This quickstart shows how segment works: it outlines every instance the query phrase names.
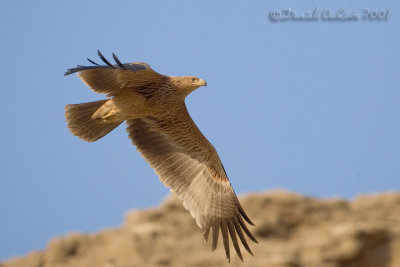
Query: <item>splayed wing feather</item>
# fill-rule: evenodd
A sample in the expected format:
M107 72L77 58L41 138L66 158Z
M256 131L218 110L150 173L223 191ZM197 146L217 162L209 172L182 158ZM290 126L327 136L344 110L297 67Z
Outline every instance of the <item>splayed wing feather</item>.
M115 68L102 54L98 49L98 54L101 60L105 63L112 68Z
M115 61L118 65L120 68L121 66L121 68L126 70L126 67L122 64L114 53L112 55Z
M228 222L228 226L230 237L231 235L233 245L237 254L243 262L243 258L239 247L235 230L233 224L233 222Z
M99 66L99 64L95 62L88 58L87 59L88 61L93 64ZM78 65L78 67L84 67L79 65Z
M127 121L129 136L139 151L159 176L161 181L182 199L185 208L189 210L203 232L204 239L207 243L210 229L212 233L212 250L217 247L219 233L220 229L227 258L230 259L229 242L229 236L237 254L242 259L238 240L236 234L247 251L251 252L243 234L242 229L253 241L257 242L248 229L242 218L252 224L243 210L220 162L215 150L198 129L186 110L176 115L165 114L162 119L149 117Z
M224 222L220 225L223 241L223 243L225 248L226 256L228 260L229 262L230 260L230 255L229 240L228 235L227 226L225 222Z
M217 248L219 233L219 224L216 222L214 222L212 226L213 232L212 246L212 250L215 250Z
M239 225L237 220L235 220L234 224L236 231L238 234L241 241L243 245L250 254L253 255L253 254L249 247L245 238L241 229L240 225Z

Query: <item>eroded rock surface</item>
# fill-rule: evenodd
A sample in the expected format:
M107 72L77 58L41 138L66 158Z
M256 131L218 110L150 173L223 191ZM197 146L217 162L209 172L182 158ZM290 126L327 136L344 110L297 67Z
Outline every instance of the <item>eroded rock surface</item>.
M169 197L159 208L128 212L125 217L125 222L121 227L90 234L71 233L52 240L44 251L36 251L22 257L14 258L2 263L0 267L122 267L163 266L184 267L188 266L205 267L219 266L308 267L400 267L400 193L391 193L361 196L350 202L340 199L315 199L282 191L268 192L270 193L247 195L240 199L246 211L257 227L250 227L260 244L250 244L255 256L248 255L242 247L245 263L241 262L237 256L233 254L230 265L226 260L221 242L216 251L212 252L209 244L204 244L200 230L177 198Z

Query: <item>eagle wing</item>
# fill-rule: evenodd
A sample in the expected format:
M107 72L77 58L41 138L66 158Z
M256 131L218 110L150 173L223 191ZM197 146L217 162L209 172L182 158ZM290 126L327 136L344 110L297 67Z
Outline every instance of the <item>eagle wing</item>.
M248 235L250 239L257 243L245 224L244 220L253 225L241 206L231 185L216 151L200 131L192 120L184 105L181 111L177 112L164 114L159 117L147 117L127 121L129 136L141 154L149 163L164 184L182 200L185 208L190 212L203 232L204 239L207 243L210 230L212 228L212 251L217 247L219 231L221 231L224 246L227 258L230 259L229 242L229 236L238 255L242 260L237 234L241 242L248 252L252 254L244 236L243 231Z
M113 52L113 57L116 63L113 66L98 50L98 54L101 59L106 65L100 65L89 59L87 60L94 65L90 66L79 66L67 70L64 75L66 76L79 71L78 77L82 79L94 92L106 94L109 96L113 96L125 88L139 89L150 85L155 88L159 87L168 77L155 72L148 64L142 62L128 63L122 64Z

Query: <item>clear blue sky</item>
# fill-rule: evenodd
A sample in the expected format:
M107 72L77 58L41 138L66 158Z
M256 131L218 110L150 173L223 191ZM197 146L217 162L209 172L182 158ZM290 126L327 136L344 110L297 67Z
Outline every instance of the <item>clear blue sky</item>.
M143 208L157 205L169 192L158 180L154 173L131 144L123 126L98 142L88 144L69 134L64 118L64 105L96 100L104 97L90 91L75 75L63 77L64 70L79 64L86 64L85 57L95 59L98 48L109 57L114 51L123 62L146 61L157 71L169 75L195 75L206 80L209 86L196 91L187 98L188 108L195 122L217 149L237 193L257 192L277 188L283 188L303 194L321 197L339 196L349 198L361 194L400 189L400 51L400 5L398 1L294 1L180 1L0 1L0 39L2 109L0 139L0 260L45 247L49 239L73 230L88 232L121 224L124 212L134 208ZM336 10L344 6L348 11L366 8L392 9L392 15L387 21L327 22L272 22L267 18L271 9L288 7L303 12L318 7Z

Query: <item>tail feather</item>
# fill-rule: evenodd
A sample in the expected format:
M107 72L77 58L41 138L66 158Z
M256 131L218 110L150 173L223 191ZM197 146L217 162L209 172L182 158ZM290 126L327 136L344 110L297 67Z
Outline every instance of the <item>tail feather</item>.
M99 108L109 100L103 100L79 104L67 105L65 108L65 115L69 130L71 131L71 133L88 142L93 142L101 138L106 135L122 123L122 121L118 122L114 122L108 123L101 119L92 119L92 116L96 111Z

